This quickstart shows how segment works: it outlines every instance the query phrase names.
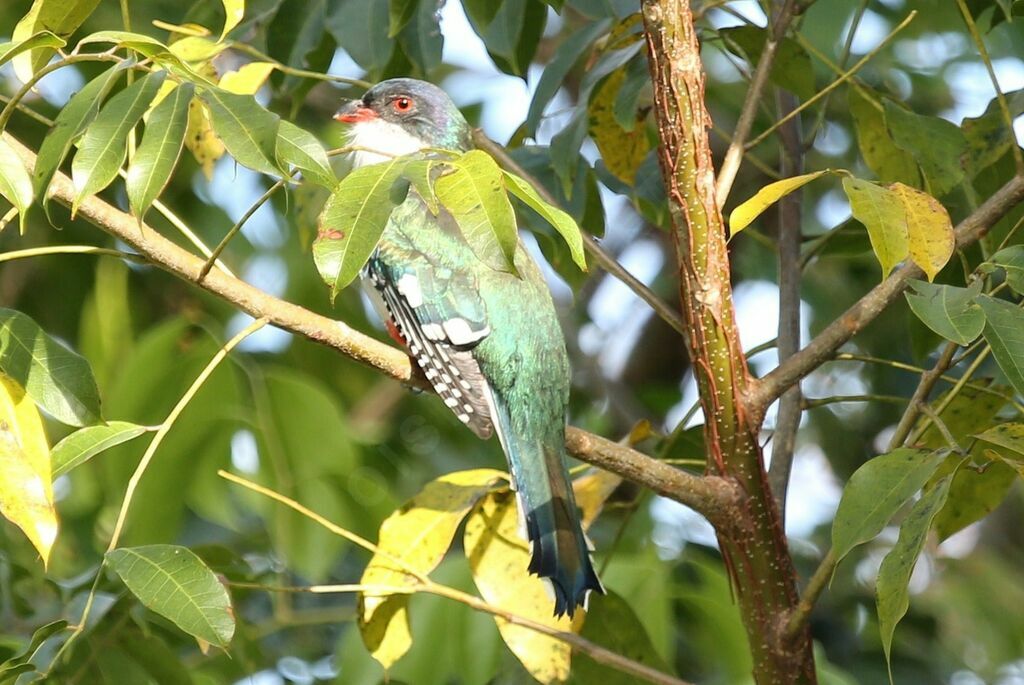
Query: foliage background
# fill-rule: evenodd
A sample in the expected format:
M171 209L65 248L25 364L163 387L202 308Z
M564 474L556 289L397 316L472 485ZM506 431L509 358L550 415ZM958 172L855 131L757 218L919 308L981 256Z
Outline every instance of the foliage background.
M219 467L246 473L372 540L382 519L432 479L446 471L504 464L496 444L478 442L443 406L307 340L265 328L219 369L190 404L141 483L122 544L184 543L231 581L283 585L355 581L369 556L273 504L231 488L214 474ZM449 2L438 25L431 2L422 0L416 19L395 39L388 38L386 0L261 0L249 3L238 36L284 63L370 79L415 74L445 85L472 121L516 147L526 137L518 127L544 66L557 60L571 31L603 18L620 19L637 10L630 0L568 2L560 18L536 0L510 0L499 10L528 19L518 35L484 35L493 54L511 40L497 66L457 57L479 39L461 22L459 3ZM248 323L225 304L157 269L84 256L49 256L0 266L0 305L21 310L88 358L98 378L106 418L159 423L224 340ZM228 653L202 654L191 640L133 602L116 582L103 582L94 626L74 652L67 682L149 682L133 659L165 661L182 682L379 682L383 673L360 644L351 597L292 595L232 587L239 629ZM692 513L627 485L592 530L604 583L633 607L658 653L682 677L705 684L749 681L746 641L709 528ZM897 683L1024 683L1024 621L1020 571L1024 562L1023 504L1019 482L990 517L929 551L915 574L910 612L897 631L893 669ZM553 282L575 367L571 423L608 437L624 436L642 418L669 434L696 397L677 335L618 283L597 269L580 276L549 235L537 239L570 286ZM14 651L39 625L80 612L130 475L145 445L131 443L110 450L56 484L62 530L45 575L30 544L10 525L0 528L0 647ZM879 401L831 404L806 412L789 501L790 541L802 574L810 574L827 542L840 487L859 465L882 450L903 406ZM914 4L921 15L858 74L861 79L922 114L977 117L991 100L990 85L954 4L930 0ZM274 197L230 246L225 259L247 282L386 339L354 288L331 304L308 253L319 199L302 187ZM657 166L648 155L632 185L615 180L587 141L572 202L581 224L667 301L677 298L670 238L659 227ZM413 597L414 648L391 672L392 683L518 683L530 679L502 644L491 618L437 597ZM814 616L813 631L829 683L881 683L886 678L874 612L873 575L896 530L891 529L843 563ZM187 153L162 197L209 244L215 244L270 182L224 157L209 180ZM801 295L810 334L827 324L880 279L860 224L850 223L807 268ZM764 18L753 2L698 5L718 161L746 91L744 59L726 50L721 27ZM746 348L774 337L774 212L732 242L733 278ZM869 177L854 135L846 94L843 88L804 117L804 130L816 132L806 169L845 168ZM857 337L849 351L924 366L940 342L900 301ZM274 74L264 102L334 145L341 129L329 119L342 97L360 92ZM804 385L808 397L840 395L910 396L918 378L885 365L849 362L828 363ZM22 237L9 225L0 235L0 250L65 243L108 244L99 231L55 207L55 228L36 212ZM838 60L857 2L817 0L801 18L800 33L812 46ZM164 37L151 20L220 26L220 4L132 1L132 28ZM1005 91L1024 86L1024 23L1001 21L984 35ZM803 234L824 234L849 216L837 184L820 183L806 188ZM557 148L589 70L579 63L567 75L535 137ZM911 8L900 0L870 3L852 46L854 59L871 49ZM50 117L96 69L83 64L45 80L28 104ZM835 77L820 61L781 60L778 79L812 79L805 97ZM571 146L568 157L538 147L516 151L520 160L560 191L548 167L577 164ZM81 31L117 28L122 22L117 2L103 0ZM467 565L454 553L437 572L441 581L472 591ZM746 164L727 209L769 181L753 164ZM17 114L8 130L36 149L46 128ZM17 1L0 6L0 34L7 35L30 3ZM701 456L685 439L651 447L670 459ZM752 153L771 169L779 166L774 139ZM995 169L974 182L981 198L1002 182ZM944 201L955 219L969 210L970 198L958 194ZM237 66L244 56L229 51L215 63L221 71ZM9 95L18 86L8 65L0 88ZM753 361L759 373L774 365L770 350ZM627 157L635 151L605 142L602 150ZM49 420L51 444L68 429ZM154 214L150 221L168 237L173 229ZM117 185L106 196L128 206ZM762 128L774 118L769 107L757 121ZM495 73L526 71L526 81ZM595 676L578 665L579 683ZM996 230L1008 231L1019 210ZM990 363L980 375L999 375Z

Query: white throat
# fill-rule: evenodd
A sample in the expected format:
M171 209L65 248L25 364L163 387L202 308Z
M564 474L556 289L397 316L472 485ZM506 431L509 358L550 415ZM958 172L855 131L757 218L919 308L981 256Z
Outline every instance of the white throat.
M429 146L417 137L412 135L396 124L379 119L374 119L354 124L351 128L350 145L365 148L367 150L354 152L352 156L354 168L387 161L393 157L415 153Z

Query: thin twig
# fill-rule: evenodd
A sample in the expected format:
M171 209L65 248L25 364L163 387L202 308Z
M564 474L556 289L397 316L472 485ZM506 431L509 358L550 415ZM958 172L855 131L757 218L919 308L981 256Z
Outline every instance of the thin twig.
M946 424L935 410L931 408L927 402L922 402L920 405L920 411L926 415L935 426L946 442L951 449L958 454L962 455L966 454Z
M922 374L918 384L889 442L888 450L891 451L903 445L917 420L921 407L925 405L927 398L938 381L949 367L953 357L958 347L956 343L948 342L933 367Z
M621 281L646 303L667 323L679 333L685 334L686 330L684 321L679 313L655 294L644 284L631 274L586 231L581 231L585 248L605 271ZM475 130L473 136L476 146L491 155L503 167L521 177L531 185L546 202L557 207L559 203L549 191L534 177L517 163L505 150L502 146L490 139L479 130Z
M804 398L802 405L807 409L817 408L839 403L864 402L882 402L896 404L903 404L908 402L907 398L899 396L875 394L866 394L862 395L841 395L819 398Z
M766 85L768 81L778 48L792 21L796 4L795 0L785 0L772 25L771 30L767 36L734 129L733 139L725 155L717 176L715 194L719 207L724 207L743 158L745 151L749 148L746 144Z
M753 148L768 137L777 129L805 109L814 104L833 90L847 81L854 75L893 40L897 34L905 28L917 16L917 10L912 10L909 15L887 35L878 45L837 79L796 108L786 116L781 118L759 135L747 144L746 149Z
M991 347L986 345L974 360L954 386L944 395L942 400L935 409L935 415L941 415L945 410L959 394L973 375L992 351ZM930 424L934 422L932 414L925 412L926 416L914 433L908 438L907 443L912 445L918 442L923 436ZM936 422L936 426L941 432L942 428Z
M1010 110L1005 96L1000 86L984 41L970 12L964 0L956 0L959 8L972 39L986 68L996 94L997 101L1007 130L1012 136L1014 129L1014 118ZM1024 156L1019 145L1015 142L1010 146L1013 155L1017 174L1024 175Z
M46 65L39 70L8 100L6 105L0 113L0 131L6 131L8 122L17 105L43 77L66 66L80 62L97 61L120 62L121 58L109 53L89 53L85 54L72 55Z
M823 591L828 584L835 570L837 561L831 548L813 574L807 584L796 607L784 624L782 637L785 644L799 637L810 616L817 601Z

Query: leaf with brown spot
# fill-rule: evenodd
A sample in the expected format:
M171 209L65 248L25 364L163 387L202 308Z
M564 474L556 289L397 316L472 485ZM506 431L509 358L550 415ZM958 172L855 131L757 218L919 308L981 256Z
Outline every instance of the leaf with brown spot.
M941 203L930 195L900 183L894 183L888 187L900 201L904 209L910 258L926 273L930 282L938 274L950 259L955 249L955 238L953 226L948 213Z

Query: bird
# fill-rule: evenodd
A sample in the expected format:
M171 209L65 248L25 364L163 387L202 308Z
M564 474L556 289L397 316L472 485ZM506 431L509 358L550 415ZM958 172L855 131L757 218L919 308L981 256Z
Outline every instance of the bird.
M377 246L361 272L361 282L393 336L409 354L440 398L479 438L486 439L496 433L507 459L512 485L530 549L528 571L549 582L554 598L554 616L573 616L578 607L586 607L590 591L605 592L593 567L589 544L582 527L566 465L565 432L571 373L564 339L549 290L541 272L520 239L514 255L516 274L495 270L480 260L460 233L455 219L443 209L435 216L412 187L403 203L394 208ZM381 81L359 98L343 104L333 118L348 125L354 168L430 149L462 153L473 149L471 127L445 91L423 80L399 78Z

